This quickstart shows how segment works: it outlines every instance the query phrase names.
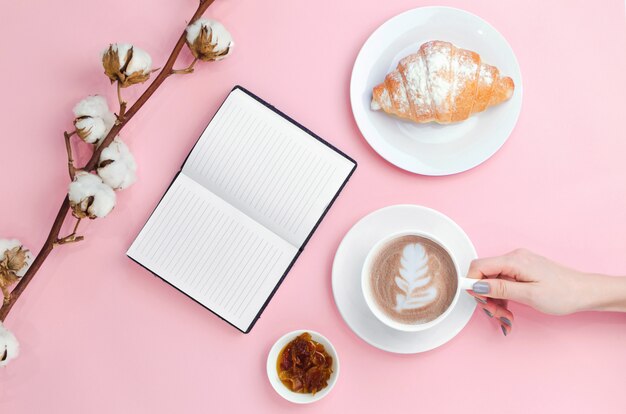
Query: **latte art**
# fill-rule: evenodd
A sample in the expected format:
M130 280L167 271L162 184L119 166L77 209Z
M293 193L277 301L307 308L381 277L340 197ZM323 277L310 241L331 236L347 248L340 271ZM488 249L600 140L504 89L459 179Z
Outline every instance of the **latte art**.
M404 247L400 261L399 275L395 277L395 282L398 287L403 293L396 295L396 303L395 310L400 313L404 310L421 308L433 302L438 297L438 291L436 287L431 284L432 276L429 275L429 269L428 264L429 258L423 246L419 243L408 244Z
M415 235L407 235L393 239L381 247L373 259L370 271L370 283L372 296L381 311L397 322L409 324L418 324L432 321L445 312L452 302L456 293L458 281L455 266L450 256L444 248L430 239Z

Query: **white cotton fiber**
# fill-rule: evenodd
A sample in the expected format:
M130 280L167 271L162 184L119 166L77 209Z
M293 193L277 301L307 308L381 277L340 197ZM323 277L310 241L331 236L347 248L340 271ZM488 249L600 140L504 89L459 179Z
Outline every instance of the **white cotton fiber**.
M88 143L98 143L105 137L113 126L115 122L116 117L109 109L106 99L98 95L89 96L78 103L74 106L73 110L75 117L74 123L82 139Z
M87 213L91 218L104 217L109 214L114 207L116 202L116 195L112 188L102 182L100 176L82 171L77 172L74 180L69 186L68 196L72 205L75 206L80 205L82 211ZM90 206L87 203L90 197L93 197L93 201Z
M113 161L102 167L98 167L98 174L104 183L115 189L124 189L133 184L136 180L136 162L131 152L124 142L117 136L114 141L106 148L102 152L100 159L100 164L107 161Z
M133 55L131 60L128 64L124 73L128 76L136 72L147 74L152 70L152 60L150 55L142 49L128 43L119 43L111 45L113 49L117 51L121 69L126 63L126 58L128 51L132 46L133 50Z
M73 109L74 114L76 118L83 117L104 117L105 114L109 112L109 108L106 100L103 96L97 95L92 95L82 100L75 105Z
M211 44L215 46L215 53L218 54L230 48L229 55L234 45L231 34L228 31L219 21L202 18L197 20L186 28L186 39L189 44L193 44L196 39L200 34L202 27L206 27L210 35L211 33ZM215 58L216 60L220 60L227 56L226 55Z
M6 329L0 321L0 359L6 354L6 358L0 362L0 366L5 366L12 360L16 358L19 354L19 343L13 333Z
M107 127L103 119L96 117L88 117L82 118L76 120L74 124L78 131L79 130L86 131L79 135L84 136L83 140L88 143L94 144L98 142L104 138L108 132Z

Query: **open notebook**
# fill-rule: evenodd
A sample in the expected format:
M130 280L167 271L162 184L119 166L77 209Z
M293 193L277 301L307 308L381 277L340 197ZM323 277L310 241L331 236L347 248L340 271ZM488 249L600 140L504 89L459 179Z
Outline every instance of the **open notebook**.
M236 86L230 93L197 142L172 184L127 252L129 257L245 333L249 332L280 283L356 167L353 160L240 86Z

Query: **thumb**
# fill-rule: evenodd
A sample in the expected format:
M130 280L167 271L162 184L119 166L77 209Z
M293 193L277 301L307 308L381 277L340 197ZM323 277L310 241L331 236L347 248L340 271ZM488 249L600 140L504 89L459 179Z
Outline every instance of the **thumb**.
M528 300L530 291L532 289L532 285L527 283L508 280L497 278L491 279L482 279L476 282L472 287L472 291L477 294L488 297L500 299L508 299L520 302L525 302Z

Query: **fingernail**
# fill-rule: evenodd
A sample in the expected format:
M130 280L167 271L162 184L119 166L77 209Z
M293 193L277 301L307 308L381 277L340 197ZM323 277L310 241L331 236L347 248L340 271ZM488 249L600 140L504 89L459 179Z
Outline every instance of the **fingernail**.
M500 317L500 321L507 325L507 326L512 327L512 323L508 318L504 317Z
M502 325L501 324L501 329L503 333L503 334L506 338L507 335L507 332L505 327Z
M477 282L473 284L472 289L474 293L483 294L485 294L489 293L490 289L490 285L488 283L484 282Z
M493 315L489 310L483 308L483 310L490 318L494 316Z
M475 297L474 297L477 302L482 304L486 304L487 302L487 301L481 298Z

